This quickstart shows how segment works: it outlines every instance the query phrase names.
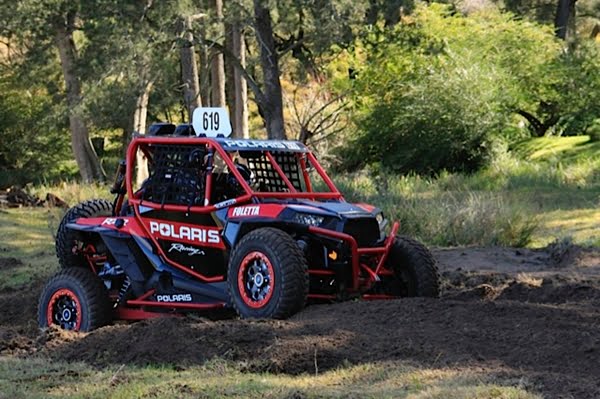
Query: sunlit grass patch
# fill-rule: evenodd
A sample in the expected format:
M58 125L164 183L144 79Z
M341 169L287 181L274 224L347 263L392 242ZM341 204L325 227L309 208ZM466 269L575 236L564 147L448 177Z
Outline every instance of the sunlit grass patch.
M600 246L600 207L568 210L557 210L544 213L540 215L539 228L534 237L532 245L538 247L545 246L559 238L567 237L571 237L574 243L582 245Z
M38 185L27 187L31 194L43 199L45 198L47 193L52 193L68 203L71 207L86 200L97 198L111 199L113 196L110 192L107 184L84 184L72 181L65 181L55 185Z
M67 364L39 358L31 359L0 358L0 392L11 398L107 398L132 398L136 397L181 398L215 397L274 398L294 397L319 398L363 397L370 398L514 398L531 399L540 397L521 386L503 386L501 381L470 370L426 369L398 363L383 363L341 367L324 373L293 376L282 374L258 373L243 373L234 365L218 359L201 366L184 369L157 367L116 366L99 370L82 363Z
M26 284L40 277L46 277L53 273L58 266L54 250L54 242L52 226L57 225L56 221L60 215L59 209L35 208L17 208L0 211L0 257L7 258L16 258L23 263L18 267L0 270L0 288L9 286L13 287Z
M529 139L516 144L514 148L518 155L533 160L547 158L551 156L559 155L566 152L574 152L579 153L592 152L596 149L600 152L600 145L597 143L590 143L590 137L585 135L580 136L562 137L544 137ZM589 144L589 147L580 147L585 144Z

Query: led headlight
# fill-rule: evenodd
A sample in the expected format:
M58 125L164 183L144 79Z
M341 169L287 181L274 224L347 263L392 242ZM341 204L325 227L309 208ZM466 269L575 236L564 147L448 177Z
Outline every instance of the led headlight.
M296 213L293 219L294 222L311 226L318 226L323 222L324 218L323 216L314 215L312 214L300 213Z

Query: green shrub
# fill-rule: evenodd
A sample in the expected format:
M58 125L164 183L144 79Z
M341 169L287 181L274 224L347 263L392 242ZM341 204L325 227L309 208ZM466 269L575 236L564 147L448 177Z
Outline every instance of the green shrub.
M46 178L53 178L63 174L67 175L69 168L64 162L71 158L71 150L69 144L69 135L66 129L55 127L61 125L58 115L63 113L52 102L51 97L42 89L30 88L26 90L13 85L3 77L0 81L0 149L0 187L42 181Z
M600 53L597 45L583 44L574 52L566 53L550 28L514 18L509 14L488 10L466 16L455 12L450 7L434 3L417 7L416 12L393 29L375 28L364 35L353 48L336 62L353 68L354 80L339 77L335 87L351 94L355 132L341 152L341 169L359 169L369 164L385 170L434 175L442 170L472 172L488 164L494 156L494 148L498 141L513 141L531 135L522 125L532 124L522 116L529 115L550 125L544 132L582 134L590 125L593 117L597 117L600 105ZM331 69L341 75L339 66Z

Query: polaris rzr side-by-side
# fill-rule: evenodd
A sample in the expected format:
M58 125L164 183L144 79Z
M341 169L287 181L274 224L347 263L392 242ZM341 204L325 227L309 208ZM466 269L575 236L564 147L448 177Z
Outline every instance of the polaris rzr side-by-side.
M242 318L286 318L301 310L308 300L387 299L410 296L438 297L439 278L434 259L426 247L412 239L398 235L399 222L389 226L380 209L369 205L346 202L313 154L301 142L276 140L249 140L228 138L231 130L225 110L213 108L199 108L194 112L192 125L153 124L147 135L134 137L128 148L126 160L120 164L111 192L117 196L113 202L98 199L86 201L70 209L63 218L57 232L56 251L61 269L45 286L39 302L39 323L43 328L53 324L68 330L89 331L115 319L135 320L231 306ZM149 176L138 188L135 184L136 156L139 150L147 159Z

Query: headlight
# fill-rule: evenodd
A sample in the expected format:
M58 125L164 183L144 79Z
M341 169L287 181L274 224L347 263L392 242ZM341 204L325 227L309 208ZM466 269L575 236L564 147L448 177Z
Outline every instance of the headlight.
M323 216L301 213L296 213L293 219L294 222L311 226L318 226L323 222L324 218Z

